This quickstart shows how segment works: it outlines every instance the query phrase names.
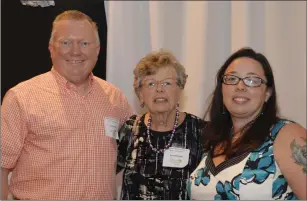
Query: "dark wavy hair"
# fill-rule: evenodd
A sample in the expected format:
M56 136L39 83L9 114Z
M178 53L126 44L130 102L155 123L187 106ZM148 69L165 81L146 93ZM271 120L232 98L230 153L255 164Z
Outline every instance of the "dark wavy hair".
M259 146L264 142L265 138L269 136L271 126L279 120L278 115L278 110L274 78L271 67L267 59L263 54L255 52L253 49L247 47L239 50L232 54L225 62L219 70L216 77L216 86L214 91L213 91L211 103L208 108L205 114L205 118L209 116L210 121L204 134L204 151L208 152L217 146L217 145L222 143L223 147L223 152L217 155L226 155L226 159L232 158L241 154L251 151ZM244 133L236 144L232 144L232 135L231 137L232 121L229 112L225 108L223 103L222 86L222 77L230 64L236 59L240 58L242 57L247 57L255 60L260 63L264 71L265 76L267 80L267 87L271 88L272 93L267 102L263 105L261 115L258 116L249 127L245 129Z

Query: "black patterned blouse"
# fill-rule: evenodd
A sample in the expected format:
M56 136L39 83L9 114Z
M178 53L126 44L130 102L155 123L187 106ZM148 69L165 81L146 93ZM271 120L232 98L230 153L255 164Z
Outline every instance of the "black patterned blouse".
M200 162L202 153L202 145L201 136L206 123L206 122L193 115L186 113L186 116L184 120L176 129L171 145L171 147L177 147L189 149L190 153L188 163L185 167L181 168L165 167L162 166L163 158L163 153L156 153L151 149L147 140L146 126L144 123L144 115L136 122L136 115L131 116L125 123L119 131L118 150L118 172L124 168L121 196L121 200L127 199L132 200L136 200L141 199L145 200L149 199L162 200L169 200L188 199L187 186L188 179L190 175ZM158 132L151 130L150 138L153 146L164 147L169 141L172 131ZM134 127L134 130L132 125L139 125Z

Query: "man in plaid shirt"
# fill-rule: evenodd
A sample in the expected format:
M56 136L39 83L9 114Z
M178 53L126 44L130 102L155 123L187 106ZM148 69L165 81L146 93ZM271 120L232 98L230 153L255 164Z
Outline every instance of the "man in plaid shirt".
M2 199L6 199L9 191L15 199L27 200L60 199L62 200L111 199L116 198L115 179L117 148L116 141L119 128L133 112L124 94L115 86L93 75L92 71L97 61L100 45L96 24L84 13L77 11L65 11L54 20L49 47L53 65L50 71L23 82L12 88L5 95L1 109L2 157L1 163L2 181ZM8 186L8 172L12 172L11 180Z

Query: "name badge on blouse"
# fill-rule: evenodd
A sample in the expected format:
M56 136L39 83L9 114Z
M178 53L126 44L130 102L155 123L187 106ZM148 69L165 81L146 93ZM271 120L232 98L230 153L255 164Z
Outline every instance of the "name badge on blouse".
M170 167L181 168L185 167L188 163L189 159L189 155L190 151L189 149L180 148L176 147L170 147L170 148L165 150L164 152L163 161L163 167Z
M109 137L111 137L115 139L118 139L118 132L119 124L119 120L109 117L105 117L104 120L105 135Z

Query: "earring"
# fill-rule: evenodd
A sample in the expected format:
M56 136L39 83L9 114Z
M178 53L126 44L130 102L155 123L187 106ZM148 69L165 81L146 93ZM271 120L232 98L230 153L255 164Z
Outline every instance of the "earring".
M145 105L143 101L140 105L141 108L144 108Z
M179 101L176 106L178 110L179 106Z

